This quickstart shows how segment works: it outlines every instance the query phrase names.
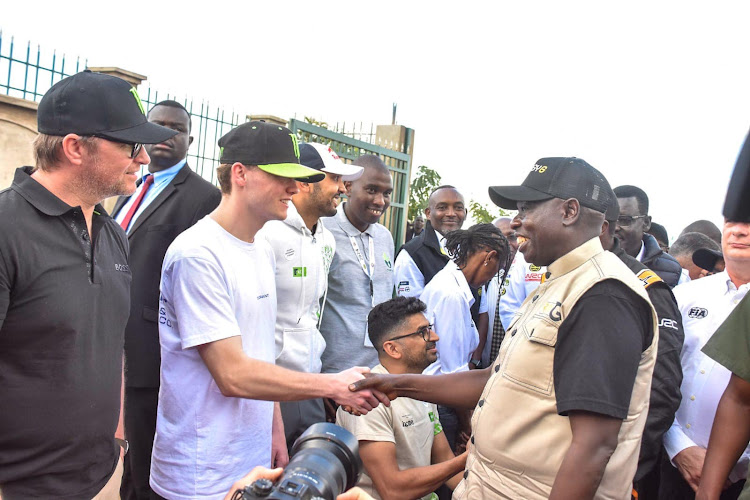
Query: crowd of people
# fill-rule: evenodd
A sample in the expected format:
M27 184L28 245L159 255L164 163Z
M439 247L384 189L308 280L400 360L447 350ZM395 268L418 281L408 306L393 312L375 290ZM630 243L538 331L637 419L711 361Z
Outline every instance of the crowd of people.
M364 154L348 165L327 145L299 142L289 128L261 121L244 122L221 137L217 188L191 170L186 157L192 140L190 112L176 101L162 101L145 111L135 89L116 77L85 71L55 83L39 104L34 166L19 168L11 185L0 196L0 382L0 499L222 499L254 477L277 479L289 461L293 442L313 423L333 421L356 436L364 468L358 486L339 498L428 499L740 499L750 463L750 306L745 297L750 281L750 222L742 195L728 196L723 229L703 219L687 226L671 244L666 228L650 220L648 193L632 184L612 188L600 171L578 157L539 158L520 185L489 186L492 203L518 214L465 228L467 209L459 187L437 186L400 249L380 220L388 208L394 185L388 168L378 156ZM119 196L110 217L99 203L109 196Z

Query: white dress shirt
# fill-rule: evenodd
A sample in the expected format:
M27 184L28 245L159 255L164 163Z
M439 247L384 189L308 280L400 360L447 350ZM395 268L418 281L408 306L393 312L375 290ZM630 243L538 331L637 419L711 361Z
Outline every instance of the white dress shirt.
M424 279L424 275L408 252L404 250L399 252L394 263L394 280L397 296L416 297L420 297L425 287ZM439 233L435 231L442 252L447 255L445 247L446 239Z
M468 363L479 344L479 336L477 328L471 316L471 309L474 299L467 281L463 273L454 262L450 261L426 286L420 298L427 305L426 316L434 325L434 330L440 338L437 343L438 359L424 370L424 374L445 374L468 370Z
M664 445L671 459L687 447L696 446L706 449L720 398L727 386L731 375L730 371L700 351L748 291L750 284L743 284L737 290L726 271L677 286L674 291L682 317L685 338L681 356L683 379L681 387L682 401L676 413L674 422L664 437ZM731 483L746 477L750 455L748 446L729 476Z

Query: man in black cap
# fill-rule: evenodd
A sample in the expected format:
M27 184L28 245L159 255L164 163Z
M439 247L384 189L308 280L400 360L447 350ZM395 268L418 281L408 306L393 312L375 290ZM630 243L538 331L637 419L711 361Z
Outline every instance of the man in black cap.
M156 423L159 381L160 352L158 330L158 305L161 265L167 249L176 236L212 211L220 203L221 195L216 187L191 170L186 159L189 147L192 142L190 113L179 102L167 100L156 104L147 115L148 121L175 130L178 134L158 144L146 146L151 161L135 192L130 196L121 196L113 208L113 216L127 233L130 250L129 260L132 276L130 316L125 331L126 376L124 422L130 448L124 460L121 494L123 500L150 499L149 476L151 453Z
M33 146L37 166L18 168L12 186L0 194L0 351L0 408L0 496L6 499L25 498L117 498L121 469L119 458L128 444L115 436L121 405L123 334L129 311L131 273L128 264L128 245L124 232L98 203L107 196L132 194L140 167L150 162L142 144L159 143L175 135L174 131L148 122L135 89L119 78L86 71L59 81L45 94L38 107L38 135Z
M150 488L159 496L167 498L221 498L236 480L255 466L284 466L288 460L280 407L276 402L328 397L366 413L380 402L373 394L352 395L347 386L369 369L356 367L337 374L304 373L276 366L275 331L277 304L273 249L257 233L267 221L285 219L293 196L300 191L296 180L318 182L325 176L319 171L299 164L300 152L296 137L288 128L255 120L236 127L220 139L221 164L216 171L223 197L217 209L177 237L167 251L162 269L159 320L161 352L161 384L151 468Z
M544 280L512 321L498 357L490 368L440 376L402 375L396 376L376 375L354 384L353 389L377 387L392 398L402 395L452 406L475 407L465 477L454 493L454 498L485 498L490 491L493 498L516 499L577 498L627 498L631 492L646 413L658 338L657 317L641 282L615 255L604 251L598 238L610 198L607 180L585 161L575 158L540 158L521 186L490 187L490 197L499 207L519 209L512 226L518 234L519 248L528 262L549 267Z

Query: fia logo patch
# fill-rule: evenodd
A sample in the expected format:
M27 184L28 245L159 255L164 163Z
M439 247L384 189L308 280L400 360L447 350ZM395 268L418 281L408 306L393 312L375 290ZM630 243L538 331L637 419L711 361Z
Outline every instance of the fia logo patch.
M708 313L707 309L699 307L693 307L689 310L688 315L689 318L698 319L702 319L706 317L707 317Z

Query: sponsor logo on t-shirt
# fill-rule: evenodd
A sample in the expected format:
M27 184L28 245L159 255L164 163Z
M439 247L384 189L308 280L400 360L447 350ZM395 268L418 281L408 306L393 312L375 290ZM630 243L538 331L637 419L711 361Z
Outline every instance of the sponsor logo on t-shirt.
M530 273L526 273L525 277L525 281L541 281L543 274L544 273L539 273L534 272Z
M413 416L410 415L410 414L406 414L401 416L402 423L402 427L404 427L404 428L413 426L415 423Z
M125 272L130 272L130 268L129 267L127 264L117 264L117 262L114 266L116 271Z
M260 299L268 298L269 296L269 294L264 294L257 296L257 300L262 300Z
M410 290L410 282L408 281L402 281L398 283L397 291L400 293L409 292Z
M699 307L693 307L689 310L688 315L689 318L698 319L702 319L706 317L707 317L708 313L707 309Z
M561 302L547 302L543 307L543 313L548 314L549 318L555 321L559 321L561 318L561 312L560 310L561 306Z
M295 253L295 250L292 248L290 248L285 251L284 255L287 260L291 260L293 257Z
M531 264L530 266L529 264L529 270L535 272L537 272L541 270L541 267L536 265Z
M305 267L293 267L293 277L306 277L307 275L307 268Z

